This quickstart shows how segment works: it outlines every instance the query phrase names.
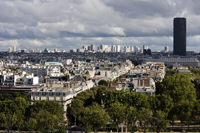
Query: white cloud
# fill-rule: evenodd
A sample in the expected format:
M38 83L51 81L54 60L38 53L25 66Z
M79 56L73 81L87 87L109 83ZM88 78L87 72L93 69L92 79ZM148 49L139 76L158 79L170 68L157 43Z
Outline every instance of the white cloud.
M50 48L57 47L63 49L77 48L83 45L88 45L94 43L97 45L104 44L119 44L128 46L133 44L138 45L148 45L156 50L162 49L166 45L170 46L172 51L173 38L172 40L173 30L173 18L177 16L183 16L187 18L187 22L188 48L191 49L200 43L198 36L200 35L200 31L198 30L200 27L200 11L199 6L200 2L195 0L167 0L165 1L157 0L80 0L14 0L2 0L0 4L1 11L0 14L0 36L1 40L0 43L3 48L15 44L18 46L23 45L27 45L34 48L38 47L42 49L49 46Z

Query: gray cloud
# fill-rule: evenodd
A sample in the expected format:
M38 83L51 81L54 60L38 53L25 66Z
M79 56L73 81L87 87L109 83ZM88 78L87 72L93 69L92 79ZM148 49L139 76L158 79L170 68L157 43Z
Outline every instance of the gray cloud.
M188 48L192 48L200 43L199 37L200 33L199 29L200 27L200 10L198 6L200 1L192 0L167 0L163 1L159 0L97 0L30 0L2 0L0 4L1 11L0 14L0 46L6 50L9 45L15 45L20 46L20 44L28 45L34 48L57 47L61 49L65 48L68 49L73 47L77 48L84 45L96 43L96 45L105 44L121 44L122 46L137 45L148 45L157 50L162 49L162 47L167 46L172 47L173 42L171 38L173 34L173 17L187 17L187 22Z

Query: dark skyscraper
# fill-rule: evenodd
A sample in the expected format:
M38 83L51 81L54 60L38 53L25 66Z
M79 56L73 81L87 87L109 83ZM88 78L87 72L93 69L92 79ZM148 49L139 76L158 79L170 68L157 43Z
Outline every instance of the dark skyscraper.
M174 39L173 46L173 54L176 55L180 55L185 56L186 54L186 18L174 18L174 30L173 35Z

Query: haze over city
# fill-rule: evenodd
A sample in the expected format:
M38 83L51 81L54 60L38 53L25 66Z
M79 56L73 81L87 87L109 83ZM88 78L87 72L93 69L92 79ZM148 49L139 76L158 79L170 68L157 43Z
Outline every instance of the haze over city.
M200 1L194 0L166 0L164 1L158 0L93 0L19 0L2 0L0 4L1 11L0 16L0 43L1 49L7 51L7 47L15 46L18 48L22 47L23 45L34 49L38 48L42 50L45 48L52 50L55 48L68 51L74 48L78 48L82 46L94 44L97 46L102 44L109 45L132 46L141 46L146 45L154 51L159 50L159 51L163 50L164 46L168 46L171 51L173 50L173 18L178 17L183 17L187 18L187 51L195 51L199 53L200 49L198 46L200 43L200 11L199 7Z

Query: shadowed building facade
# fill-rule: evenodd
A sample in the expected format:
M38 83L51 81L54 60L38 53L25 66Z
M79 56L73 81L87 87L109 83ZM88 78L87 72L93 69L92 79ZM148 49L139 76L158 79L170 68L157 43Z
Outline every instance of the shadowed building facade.
M186 18L174 18L174 27L173 38L174 36L173 45L173 54L176 55L185 56L186 54Z

